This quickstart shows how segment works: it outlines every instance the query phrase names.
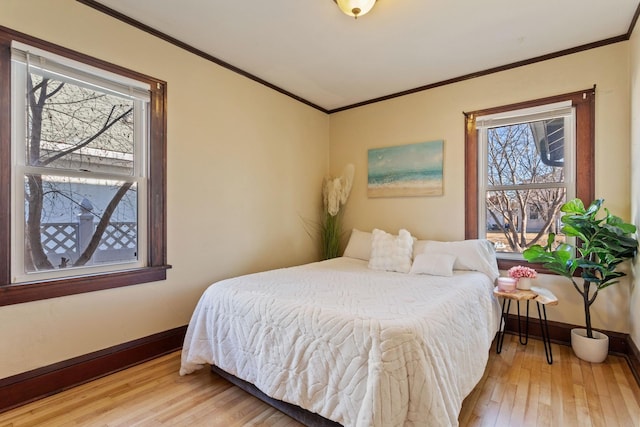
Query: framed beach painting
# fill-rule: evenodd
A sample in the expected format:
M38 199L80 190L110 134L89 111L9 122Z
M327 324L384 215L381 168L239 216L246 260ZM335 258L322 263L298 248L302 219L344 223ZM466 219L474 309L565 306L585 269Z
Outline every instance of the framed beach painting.
M368 150L368 186L367 193L369 197L435 196L443 194L443 149L444 141L434 141Z

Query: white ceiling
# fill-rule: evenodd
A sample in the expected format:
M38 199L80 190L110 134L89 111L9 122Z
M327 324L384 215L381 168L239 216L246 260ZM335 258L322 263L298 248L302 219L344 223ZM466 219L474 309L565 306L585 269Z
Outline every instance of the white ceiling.
M328 111L498 67L627 34L640 0L379 0L372 11L356 20L343 14L332 0L97 0L102 4L263 80Z

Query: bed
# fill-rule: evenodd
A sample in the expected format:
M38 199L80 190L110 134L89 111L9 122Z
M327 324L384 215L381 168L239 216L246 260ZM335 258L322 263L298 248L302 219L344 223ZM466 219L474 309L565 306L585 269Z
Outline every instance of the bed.
M492 292L497 270L494 257L481 256L482 269L460 269L454 265L462 253L452 263L450 274L439 275L371 269L371 260L347 256L325 261L227 279L211 285L198 302L188 328L182 353L180 374L185 375L209 365L251 385L269 398L295 405L323 418L347 426L457 425L463 399L473 389L484 373L490 346L497 330L500 311ZM434 251L425 258L441 260ZM420 259L412 252L413 265ZM486 244L474 245L486 249Z

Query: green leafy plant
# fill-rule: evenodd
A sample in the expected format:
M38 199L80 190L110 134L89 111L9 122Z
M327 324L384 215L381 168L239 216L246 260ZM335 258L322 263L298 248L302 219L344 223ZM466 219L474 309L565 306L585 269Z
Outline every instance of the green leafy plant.
M530 262L542 263L545 268L569 279L583 298L587 336L593 338L591 323L590 309L600 290L619 282L619 278L627 275L616 268L620 263L635 256L639 242L633 235L636 231L636 227L611 214L608 209L604 208L605 214L600 214L604 199L596 199L586 209L581 199L574 199L562 205L562 232L567 236L576 238L576 245L563 243L554 248L555 234L550 232L546 246L534 245L523 252L524 258ZM576 273L583 279L582 287L576 281Z
M335 215L331 215L327 212L324 212L324 219L320 225L321 245L322 255L323 259L330 259L339 256L339 248L342 230L341 212Z

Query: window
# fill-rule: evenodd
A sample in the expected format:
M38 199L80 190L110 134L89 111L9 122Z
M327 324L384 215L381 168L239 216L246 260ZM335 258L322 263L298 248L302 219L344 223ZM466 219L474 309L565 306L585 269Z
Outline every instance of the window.
M532 221L541 219L540 218L540 213L544 211L542 207L537 205L538 204L531 204L529 208L529 220L533 220Z
M466 238L486 238L494 243L498 255L500 268L504 269L522 261L521 251L534 244L545 244L549 233L558 233L560 226L560 206L570 198L579 197L589 203L593 198L593 139L595 90L590 90L508 106L466 113ZM556 238L558 243L564 240L559 233Z
M11 172L0 175L2 190L0 224L4 246L10 248L0 259L7 274L0 280L0 305L9 304L164 279L166 275L165 220L165 140L164 83L157 80L21 35L0 39L6 52L0 59L0 76L3 89L10 89L11 96L0 97L0 106L4 112L10 111L12 119L0 122L0 152L4 154L2 166Z

